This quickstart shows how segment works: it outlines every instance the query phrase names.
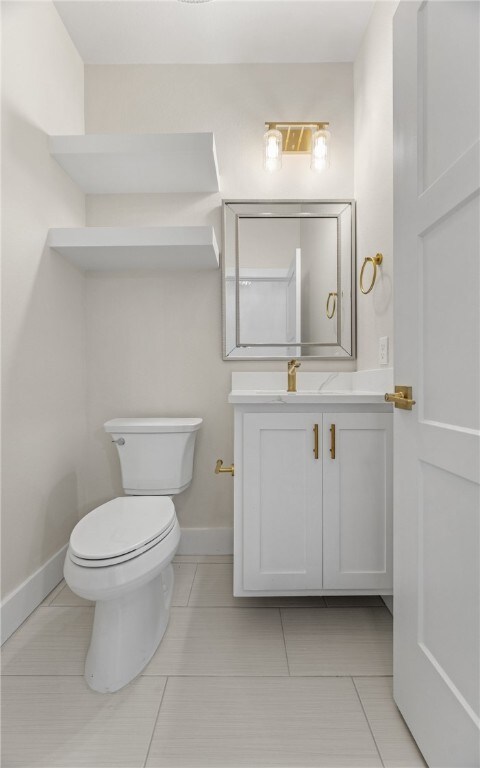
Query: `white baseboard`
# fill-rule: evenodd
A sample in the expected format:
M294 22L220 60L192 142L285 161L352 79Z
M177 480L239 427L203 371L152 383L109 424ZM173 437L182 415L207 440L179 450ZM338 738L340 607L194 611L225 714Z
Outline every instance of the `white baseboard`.
M1 605L1 645L5 642L55 587L63 579L63 569L67 545L66 545L17 588L4 599Z
M233 528L182 528L180 544L177 554L182 555L228 555L233 553Z
M392 615L393 617L394 608L394 604L393 595L383 595L381 597L386 606Z

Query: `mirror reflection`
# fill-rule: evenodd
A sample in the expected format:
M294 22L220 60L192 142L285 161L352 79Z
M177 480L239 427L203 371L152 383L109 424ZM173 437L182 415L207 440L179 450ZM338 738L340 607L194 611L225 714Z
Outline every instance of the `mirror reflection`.
M224 358L351 357L355 354L352 346L353 332L352 275L353 249L353 205L352 201L332 202L228 202L224 203Z

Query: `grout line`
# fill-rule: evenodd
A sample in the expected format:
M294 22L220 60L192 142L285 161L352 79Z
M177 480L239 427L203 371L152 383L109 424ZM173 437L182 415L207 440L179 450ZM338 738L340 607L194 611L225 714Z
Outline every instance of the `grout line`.
M92 601L91 603L81 604L76 603L74 604L60 604L41 606L43 608L48 608L57 609L68 608L72 609L83 608L83 609L88 608L94 608L95 605Z
M251 605L225 604L211 603L213 604L196 604L176 606L171 606L177 610L182 609L198 610L209 609L214 609L223 610L227 609L244 610L267 610L271 611L276 610L298 610L327 611L323 606L306 606L274 605ZM83 608L94 607L94 606L86 606L76 605L68 607ZM238 600L243 598L234 598ZM59 607L66 607L68 606L58 606Z
M69 589L70 593L71 591L66 582L64 578L63 581L63 587L56 592L56 593L48 604L49 607L54 605L53 604L54 602L65 590Z
M63 677L72 678L84 677L84 672L74 673L52 673L52 672L44 674L24 673L14 673L2 672L1 679L8 678L17 678L15 677L30 678L30 677L37 678Z
M196 603L190 604L190 599L193 588L193 581L188 598L189 602L185 605L172 605L172 608L193 608L197 609L208 608L235 608L241 610L264 610L277 611L280 609L283 611L328 611L336 610L343 611L351 610L353 611L369 609L376 610L383 610L385 606L377 605L366 605L358 606L354 605L344 606L304 605L243 605L236 603L206 603L198 606ZM64 603L58 604L39 605L38 608L95 608L95 604L92 602L83 604L75 603L68 604ZM31 618L37 609L37 608L21 623L23 624ZM242 600L242 597L238 597L237 600ZM263 599L259 596L258 600ZM58 598L58 594L54 599ZM248 600L251 598L244 598Z
M280 619L285 652L287 665L288 675L290 678L291 676L289 662L288 653L286 643L285 633L284 629L282 613L282 609L280 607L279 609Z
M212 672L204 673L184 674L176 672L174 673L168 673L168 677L177 678L193 677L204 678L210 677L221 678L252 678L285 677L311 679L315 678L320 679L328 678L335 679L344 679L352 676L348 674L291 674L289 671L288 674L282 673L276 674L241 674L234 672L218 673ZM383 675L369 674L367 675L355 675L356 678L376 679L392 679L394 675ZM165 677L166 673L147 673L142 672L141 677ZM45 677L49 675L25 675L17 675L20 676L32 676ZM287 654L287 667L288 665L288 652ZM4 675L5 676L17 676L15 675Z
M169 679L168 675L163 689L159 705L152 732L148 747L146 756L143 764L143 768L146 767L150 752L155 732L160 714L161 708L164 698Z
M361 707L364 715L378 754L382 766L385 766L381 753L376 740L369 720L367 715L353 676L351 676L351 680L358 698Z
M51 598L48 603L41 604L39 607L51 607L53 602L63 591L67 585L65 582L61 589L59 589L61 582L59 582L59 583L50 594L51 594ZM64 581L63 577L61 581Z
M207 674L190 674L186 675L176 674L146 674L142 672L134 679L145 678L167 677L170 678L189 678L189 677L202 679L209 678L243 678L250 679L279 678L284 679L288 676L284 674L280 675L240 675L231 673L223 675L215 674L211 673ZM83 671L76 674L72 673L63 673L59 674L51 673L46 674L22 673L3 673L1 677L5 678L22 677L33 677L37 678L60 677L75 678L84 676ZM350 678L352 675L291 675L291 679L341 679ZM380 679L392 679L393 676L385 675L373 675L355 675L355 678Z
M187 601L187 608L190 604L190 600L193 587L197 575L198 567L198 563L195 564L195 569L190 588Z

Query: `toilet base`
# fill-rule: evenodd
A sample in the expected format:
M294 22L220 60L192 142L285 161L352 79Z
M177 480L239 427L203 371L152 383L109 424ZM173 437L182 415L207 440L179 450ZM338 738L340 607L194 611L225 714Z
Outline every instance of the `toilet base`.
M96 601L93 627L91 640L85 663L85 680L91 689L104 693L117 691L141 673L156 651L168 624L173 587L173 569L170 563L152 580L138 588L128 592L115 599Z

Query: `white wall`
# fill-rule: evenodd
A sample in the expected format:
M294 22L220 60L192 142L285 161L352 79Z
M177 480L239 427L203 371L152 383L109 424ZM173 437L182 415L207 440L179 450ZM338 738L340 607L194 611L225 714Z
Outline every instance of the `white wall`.
M354 65L354 94L355 196L357 204L357 366L359 370L378 367L378 344L380 336L390 336L390 366L393 360L393 184L392 21L398 3L384 0L376 4ZM384 253L384 261L378 272L377 282L371 294L363 295L358 288L358 277L365 256L373 256L378 252Z
M83 133L83 65L51 2L3 2L2 7L2 180L3 342L2 346L3 436L2 587L4 595L17 587L66 543L82 503L82 467L86 445L84 328L84 278L75 268L44 246L49 226L80 226L84 224L84 196L47 153L47 133Z
M353 69L351 64L321 65L86 66L86 131L96 132L214 131L221 175L221 195L90 196L87 202L88 225L213 224L221 242L221 198L346 198L353 196ZM218 270L208 273L97 274L87 277L87 336L89 365L88 394L89 409L88 502L90 508L121 491L118 459L101 426L107 418L135 415L191 415L204 417L204 425L198 437L194 483L175 502L182 526L231 526L233 514L233 485L229 477L212 474L217 456L229 463L233 457L233 412L227 401L232 370L287 370L284 363L223 362L221 348L221 276ZM310 172L308 157L285 157L282 172L269 175L262 168L262 139L265 120L329 120L332 128L332 164L323 176ZM330 370L333 364L315 361L301 364L305 370ZM337 362L336 369L354 370L353 362Z

